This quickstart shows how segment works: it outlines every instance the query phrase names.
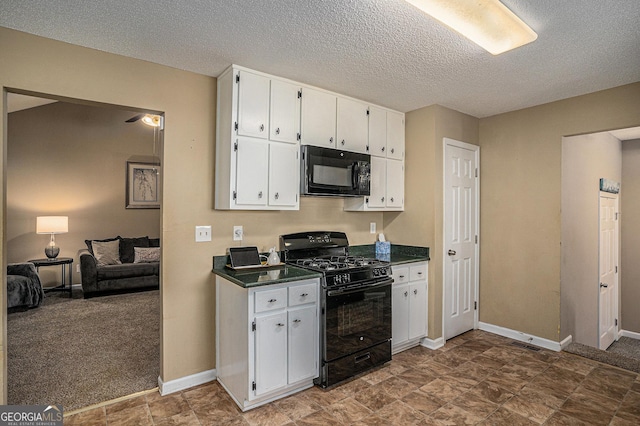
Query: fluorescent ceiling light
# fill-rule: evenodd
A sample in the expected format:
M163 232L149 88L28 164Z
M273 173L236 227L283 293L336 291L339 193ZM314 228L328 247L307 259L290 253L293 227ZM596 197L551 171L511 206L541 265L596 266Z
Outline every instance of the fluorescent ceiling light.
M537 39L537 34L519 18L498 0L405 0L466 37L491 53L495 55L508 51L529 43Z

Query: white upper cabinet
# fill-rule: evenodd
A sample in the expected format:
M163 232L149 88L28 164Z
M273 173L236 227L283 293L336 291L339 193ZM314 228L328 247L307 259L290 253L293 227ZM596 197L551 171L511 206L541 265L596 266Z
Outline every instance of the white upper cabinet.
M266 206L267 202L268 164L268 156L269 144L263 141L255 139L238 137L237 142L237 177L235 193L237 206Z
M387 130L386 128L387 140L387 158L391 158L400 160L404 159L405 135L405 131L404 114L391 111L387 111Z
M238 83L238 128L237 133L241 136L248 136L267 139L269 134L268 126L269 122L270 92L270 79L266 77L249 72L243 71L239 71L236 77Z
M269 139L273 141L285 142L293 144L297 143L300 130L300 94L301 86L278 80L271 80L270 123Z
M399 160L387 159L386 182L386 207L396 209L402 209L404 206L404 162Z
M302 91L301 116L301 144L314 145L329 148L336 148L336 108L337 97L333 94L305 87Z
M368 105L351 99L339 97L337 99L337 131L336 148L348 151L368 154Z
M216 129L215 208L234 210L297 210L299 206L299 176L300 172L298 135L300 130L300 85L233 65L218 77L217 124Z
M271 206L290 207L294 207L298 205L299 184L299 180L292 176L292 170L298 168L299 170L299 148L297 144L289 144L273 142L269 144L269 198L268 202Z
M381 108L371 106L369 109L369 120L368 124L369 142L369 154L373 156L386 157L387 131L387 111Z

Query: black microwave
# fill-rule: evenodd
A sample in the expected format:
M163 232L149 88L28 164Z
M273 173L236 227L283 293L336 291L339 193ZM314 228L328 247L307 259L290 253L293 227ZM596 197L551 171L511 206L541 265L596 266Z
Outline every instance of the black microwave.
M301 195L327 196L370 196L370 155L308 145L301 145Z

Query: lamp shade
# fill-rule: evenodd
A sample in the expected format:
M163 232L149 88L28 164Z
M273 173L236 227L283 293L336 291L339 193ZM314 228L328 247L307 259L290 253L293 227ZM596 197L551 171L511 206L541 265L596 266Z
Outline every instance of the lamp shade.
M68 233L68 216L41 216L37 218L36 233L41 234L53 234Z

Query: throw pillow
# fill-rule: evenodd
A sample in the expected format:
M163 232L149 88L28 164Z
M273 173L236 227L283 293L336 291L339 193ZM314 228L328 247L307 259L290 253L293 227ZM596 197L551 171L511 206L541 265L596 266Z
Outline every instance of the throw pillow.
M160 259L160 247L134 247L135 256L134 263L145 263L158 262Z
M121 264L119 252L119 240L114 240L112 241L103 242L99 241L92 241L91 244L93 248L94 255L96 258L98 266L112 265Z
M92 246L92 241L103 242L115 241L120 239L120 236L116 236L118 237L105 239L99 240L85 240L85 243L89 251L92 255L94 254Z
M134 263L134 247L150 247L148 235L143 237L129 238L120 238L120 259L122 263Z
M160 247L160 239L158 238L150 238L149 241L149 247Z

